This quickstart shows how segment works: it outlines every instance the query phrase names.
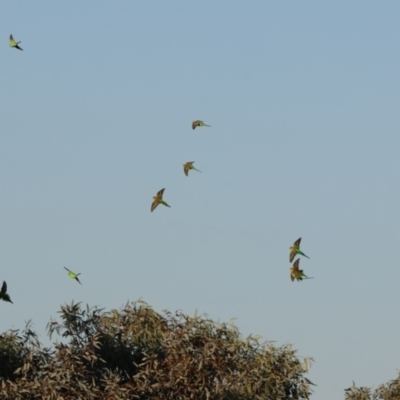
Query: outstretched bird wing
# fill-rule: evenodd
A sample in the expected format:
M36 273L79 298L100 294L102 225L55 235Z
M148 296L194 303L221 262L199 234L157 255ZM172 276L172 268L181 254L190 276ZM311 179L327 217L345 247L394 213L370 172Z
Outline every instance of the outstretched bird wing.
M7 291L7 285L5 281L3 281L3 284L1 289L0 294L5 294Z
M161 200L162 199L164 191L165 191L165 188L161 189L157 194L157 198L158 196Z
M153 212L158 205L159 204L157 200L154 200L151 205L151 212Z
M189 168L188 163L187 163L183 165L185 175L188 176Z
M294 248L295 246L298 250L300 248L301 238L300 238L294 242Z

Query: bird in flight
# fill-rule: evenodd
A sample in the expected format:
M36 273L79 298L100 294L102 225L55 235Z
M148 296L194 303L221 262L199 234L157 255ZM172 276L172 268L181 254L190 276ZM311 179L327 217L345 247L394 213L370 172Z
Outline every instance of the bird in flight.
M17 42L14 40L12 34L10 34L10 47L15 48L16 48L22 51L23 49L19 47L19 43L21 43L21 41Z
M202 121L198 120L196 120L192 122L192 127L193 131L196 127L200 126L200 127L204 126L211 127L211 126L206 124Z
M187 177L190 170L195 170L199 172L201 172L200 170L196 169L193 165L194 161L190 162L186 162L183 166L184 172Z
M158 192L156 196L153 197L153 201L151 207L151 212L153 212L158 205L161 204L166 205L164 206L170 207L163 199L163 195L165 188L163 188Z
M5 281L3 281L3 284L0 293L0 299L7 302L13 303L10 298L9 294L7 294L7 285Z
M290 267L290 276L292 281L294 281L296 279L297 281L301 281L305 279L314 279L311 277L307 277L302 270L299 269L299 265L300 259L297 259L294 263L292 267L291 269Z
M311 258L306 255L300 250L300 246L301 238L300 238L294 242L293 246L290 247L290 261L291 263L297 254L302 255L308 258Z
M68 276L72 279L74 279L80 284L82 283L80 282L78 276L82 273L80 273L77 274L73 272L64 266L64 270L65 268L68 272Z

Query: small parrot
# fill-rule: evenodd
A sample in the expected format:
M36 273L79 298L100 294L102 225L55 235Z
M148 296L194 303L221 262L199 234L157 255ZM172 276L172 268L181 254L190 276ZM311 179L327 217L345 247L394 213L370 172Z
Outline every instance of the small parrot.
M190 162L186 162L183 166L184 172L187 177L190 170L195 170L199 172L201 172L200 170L196 169L193 165L194 161Z
M300 246L301 238L300 238L289 248L290 250L290 261L291 263L297 254L302 255L308 258L311 258L306 255L300 250Z
M21 43L21 41L17 42L14 40L12 34L10 36L10 47L15 48L16 48L22 51L23 49L19 47L19 43Z
M297 259L294 263L292 267L291 269L290 267L290 276L292 281L294 281L296 279L297 281L301 281L305 279L314 279L311 277L307 277L302 270L299 269L299 265L300 259Z
M0 299L2 299L4 301L9 302L13 304L13 303L10 298L9 294L7 294L7 285L5 281L3 281L3 284L0 293Z
M202 121L198 120L196 120L192 122L192 127L193 131L196 127L200 126L200 127L204 126L211 127L211 126L206 124Z
M74 279L80 284L82 283L80 282L78 276L82 273L80 273L77 274L73 272L64 266L64 270L65 268L68 272L68 276L72 279Z
M156 196L153 197L153 201L151 207L151 212L153 212L158 205L161 204L166 205L164 206L170 207L163 199L163 193L165 189L165 187L158 192Z

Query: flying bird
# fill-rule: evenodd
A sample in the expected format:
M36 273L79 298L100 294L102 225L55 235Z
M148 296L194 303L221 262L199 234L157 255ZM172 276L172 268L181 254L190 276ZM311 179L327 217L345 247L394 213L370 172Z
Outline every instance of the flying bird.
M156 196L153 197L153 201L151 207L151 212L153 212L158 205L161 204L166 205L164 206L170 207L163 199L163 195L165 188L163 188L158 192Z
M65 268L68 272L68 276L72 279L74 279L80 284L82 283L80 282L78 276L82 273L80 273L77 274L73 272L64 266L64 270Z
M15 48L16 48L22 51L23 49L19 47L19 43L21 43L21 41L17 42L14 40L12 34L10 34L10 47Z
M193 131L196 127L200 126L200 127L204 126L211 127L211 126L206 124L202 121L198 120L196 120L192 122L192 127Z
M314 279L311 277L307 277L302 270L299 269L299 265L300 259L297 259L294 263L292 267L291 269L290 267L290 276L292 281L294 281L296 279L297 281L301 281L305 279Z
M5 281L3 281L3 284L0 293L0 299L2 299L4 301L9 302L13 304L13 303L10 298L9 294L7 294L7 285Z
M291 263L297 254L302 255L308 258L311 258L306 255L300 250L300 246L301 238L300 238L289 248L290 250L290 261Z
M184 172L187 177L190 170L195 170L199 172L201 172L200 170L196 169L193 165L194 161L190 162L186 162L183 166Z

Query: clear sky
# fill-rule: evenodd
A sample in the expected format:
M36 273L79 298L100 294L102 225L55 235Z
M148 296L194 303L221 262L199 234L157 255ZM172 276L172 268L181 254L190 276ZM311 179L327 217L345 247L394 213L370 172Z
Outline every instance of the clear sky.
M399 324L400 137L399 132L400 80L399 1L160 1L34 1L0 2L1 62L0 119L0 199L1 281L6 279L13 304L0 302L0 331L21 328L29 318L45 343L45 326L63 304L73 301L112 309L141 297L157 310L206 313L215 320L226 321L233 317L242 334L258 334L279 344L292 343L300 355L316 358L308 377L317 384L313 398L327 400L344 398L343 390L352 384L374 386L394 378L400 365ZM289 245L302 236L302 249L311 259L301 258L300 267L314 280L290 282ZM164 199L172 206L149 211L153 194L165 187ZM182 163L193 160L202 173L183 174ZM64 266L81 273L82 286L67 277ZM191 121L201 119L213 127L191 130ZM19 41L24 51L9 48L9 34Z

